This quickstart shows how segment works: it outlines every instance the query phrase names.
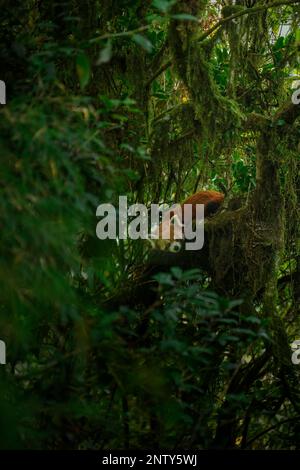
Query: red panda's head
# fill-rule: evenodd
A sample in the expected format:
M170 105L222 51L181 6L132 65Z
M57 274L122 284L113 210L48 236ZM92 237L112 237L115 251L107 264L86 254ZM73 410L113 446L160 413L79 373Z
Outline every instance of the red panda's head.
M176 251L180 248L183 237L183 224L188 223L192 223L196 218L196 208L197 204L204 204L204 218L210 217L218 211L224 200L224 194L211 190L207 190L205 191L200 191L187 198L178 208L177 210L170 210L167 215L170 216L157 227L156 232L158 232L158 239L153 240L155 248L161 250L171 249L169 251ZM192 220L184 220L184 208L185 204L190 204L192 208L191 214ZM197 223L201 222L199 219Z

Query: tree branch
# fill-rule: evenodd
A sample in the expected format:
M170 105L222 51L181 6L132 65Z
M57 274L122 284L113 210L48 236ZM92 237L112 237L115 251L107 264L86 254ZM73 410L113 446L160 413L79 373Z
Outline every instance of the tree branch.
M168 68L171 66L172 62L170 60L168 61L160 67L146 83L146 87L150 86L153 81L162 73Z
M245 9L231 15L225 18L220 19L217 23L208 30L201 35L197 40L202 41L212 34L216 30L221 26L226 23L244 15L248 14L252 14L269 9L274 7L275 8L280 6L289 5L300 3L300 0L280 0L265 5L261 5L254 7Z
M285 123L290 125L294 123L294 122L300 115L300 105L298 104L299 105L294 104L291 100L288 100L275 114L273 118L273 121L278 121L276 120L282 119L286 122Z
M256 131L263 130L268 124L272 123L270 119L260 114L253 112L247 116L247 118L245 124L245 129L248 130L258 130Z
M247 447L251 444L256 440L274 429L275 429L283 424L294 421L298 421L300 417L300 415L297 415L297 416L286 419L279 422L273 425L262 431L252 438L247 442Z
M151 25L152 24L147 24L149 25L144 25L135 29L127 31L125 31L117 33L107 33L97 37L90 39L89 43L95 43L102 40L115 38L118 37L122 37L131 36L137 33L142 32L149 29Z

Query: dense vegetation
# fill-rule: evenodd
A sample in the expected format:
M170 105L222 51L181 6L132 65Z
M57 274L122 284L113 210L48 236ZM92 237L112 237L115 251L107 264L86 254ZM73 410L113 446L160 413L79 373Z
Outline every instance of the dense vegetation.
M8 103L0 108L1 136L0 337L7 345L7 364L0 366L1 396L0 400L1 448L68 449L153 448L193 448L300 449L300 412L299 367L291 362L291 343L300 337L299 152L300 106L292 103L291 96L299 78L300 2L296 0L215 0L68 0L61 2L26 0L2 3L0 54L2 69L0 79L6 82ZM118 205L118 195L127 195L129 203L177 203L200 188L226 191L225 208L205 224L205 249L191 255L186 251L152 253L150 243L140 240L99 240L96 236L96 207L105 201Z

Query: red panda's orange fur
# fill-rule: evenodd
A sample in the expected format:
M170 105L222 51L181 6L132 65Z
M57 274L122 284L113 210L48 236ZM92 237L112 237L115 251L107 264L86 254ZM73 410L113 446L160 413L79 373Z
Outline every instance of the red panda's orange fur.
M196 193L190 196L181 204L182 214L182 223L184 223L184 207L187 203L192 205L192 220L194 221L196 217L196 204L204 204L204 216L208 217L215 213L219 209L222 204L224 200L224 194L213 190L204 190ZM170 224L170 241L174 240L174 225ZM159 235L161 239L163 228L163 223L161 223L159 227ZM174 216L174 212L170 211L170 217Z
M224 200L224 194L213 190L203 190L205 191L200 191L190 196L180 205L183 210L185 204L192 204L192 220L194 220L196 216L196 204L204 204L204 213L205 217L208 217L217 211L223 202Z

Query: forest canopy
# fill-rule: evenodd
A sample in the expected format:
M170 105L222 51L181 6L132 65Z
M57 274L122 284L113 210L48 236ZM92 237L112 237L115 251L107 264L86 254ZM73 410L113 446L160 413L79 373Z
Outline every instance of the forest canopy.
M300 90L300 0L117 0L15 1L3 0L1 9L0 78L6 85L6 104L0 104L1 207L0 280L0 340L6 344L6 364L0 364L1 449L143 449L147 448L248 449L299 449L300 445L300 366L294 341L300 340L300 170ZM154 247L146 240L96 238L98 204L110 203L117 207L119 196L127 196L128 204L179 204L194 193L207 190L219 191L226 196L221 208L204 222L205 240L203 250L187 251L183 240L177 253L166 246Z

